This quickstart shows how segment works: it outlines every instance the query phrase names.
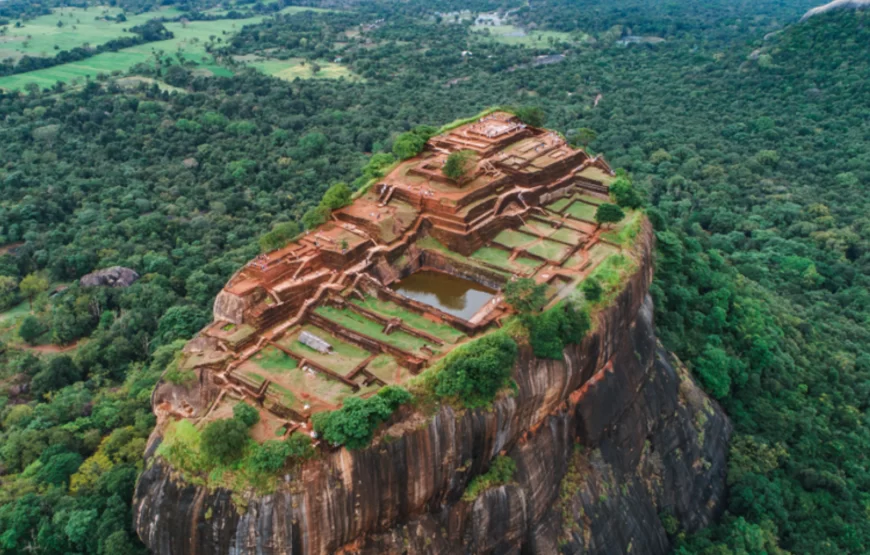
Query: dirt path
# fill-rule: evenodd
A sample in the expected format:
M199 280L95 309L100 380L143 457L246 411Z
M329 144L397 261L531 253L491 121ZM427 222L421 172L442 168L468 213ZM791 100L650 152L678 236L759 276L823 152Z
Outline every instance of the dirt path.
M79 346L80 341L77 341L69 345L63 346L50 344L46 345L29 346L25 344L15 347L33 352L37 352L47 354L53 354L69 352L75 349Z

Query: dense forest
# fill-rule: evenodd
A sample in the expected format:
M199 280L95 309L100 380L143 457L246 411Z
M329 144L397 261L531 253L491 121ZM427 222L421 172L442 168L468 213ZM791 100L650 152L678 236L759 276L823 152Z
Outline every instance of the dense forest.
M280 222L298 222L335 181L355 182L372 153L389 152L397 135L422 123L436 126L493 105L541 107L549 125L577 141L581 128L597 132L589 147L628 172L644 192L659 239L654 297L659 335L733 418L736 431L730 454L728 509L721 522L694 536L672 529L679 553L858 553L870 551L870 474L864 454L870 449L867 412L870 407L870 204L865 196L870 175L870 38L867 12L841 11L796 22L811 2L618 2L543 0L530 8L510 2L473 2L471 9L520 8L513 17L527 26L566 33L538 49L489 40L467 21L437 15L470 6L443 0L433 3L348 2L324 4L345 11L277 16L243 30L224 46L223 57L269 50L275 56L330 61L338 58L363 80L281 80L238 67L235 77L204 77L171 56L134 70L178 89L142 84L138 90L121 89L112 79L97 79L78 89L0 94L0 248L0 310L21 305L33 313L14 329L0 327L0 462L0 553L144 553L131 528L130 501L146 438L153 427L149 391L180 345L210 319L211 300L231 274L259 251L258 238ZM76 281L90 271L117 265L133 268L143 277L128 289L82 288ZM631 33L662 37L664 42L623 46L617 40ZM536 55L565 54L560 63L535 65ZM56 354L32 345L76 346ZM581 31L595 40L575 40Z

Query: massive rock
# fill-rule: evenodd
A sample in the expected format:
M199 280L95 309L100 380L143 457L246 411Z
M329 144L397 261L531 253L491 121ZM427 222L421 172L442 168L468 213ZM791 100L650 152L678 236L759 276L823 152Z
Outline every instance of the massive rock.
M870 8L870 0L835 0L827 4L810 9L801 19L802 22L813 16L824 13L837 10L848 9L857 10Z
M670 547L668 532L696 530L714 519L724 501L727 443L732 429L721 409L697 388L683 368L657 343L653 326L653 307L647 292L652 275L650 230L646 228L640 254L643 263L612 306L603 311L583 344L565 350L565 361L539 360L524 348L515 369L516 393L502 395L488 410L459 410L443 405L433 416L407 411L395 418L369 448L358 451L339 450L307 465L276 493L260 497L190 486L154 453L160 439L160 425L149 443L147 468L138 482L134 499L135 525L144 543L159 555L388 553L429 554L468 553L666 553ZM511 456L518 467L512 483L488 490L469 502L461 497L471 479L487 470L493 458L501 453Z
M119 266L115 266L105 269L96 271L86 275L80 279L80 285L83 287L107 286L112 287L128 287L140 278L139 274L131 269Z

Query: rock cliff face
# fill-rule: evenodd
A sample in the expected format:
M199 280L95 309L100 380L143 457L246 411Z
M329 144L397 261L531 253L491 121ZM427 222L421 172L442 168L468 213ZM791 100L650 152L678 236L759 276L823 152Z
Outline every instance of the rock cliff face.
M368 449L352 452L343 449L305 466L286 488L268 496L247 498L245 510L238 508L228 490L210 491L183 483L161 459L153 456L138 483L134 502L135 524L142 540L160 555L387 553L430 554L475 553L666 553L670 546L666 527L694 530L711 522L722 505L730 424L722 412L657 343L653 327L653 307L647 292L652 275L650 230L639 252L642 264L613 305L601 313L596 326L582 345L566 349L564 361L538 360L524 349L514 371L518 393L499 398L489 410L458 411L444 405L433 417L405 412L382 436ZM507 453L518 465L513 483L485 491L472 502L461 500L469 480L487 470L494 456ZM146 455L152 456L160 438L155 432Z

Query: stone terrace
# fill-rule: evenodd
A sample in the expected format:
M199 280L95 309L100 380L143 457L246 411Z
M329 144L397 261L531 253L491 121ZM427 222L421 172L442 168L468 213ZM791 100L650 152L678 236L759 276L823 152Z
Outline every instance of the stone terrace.
M470 337L485 333L511 312L497 291L513 276L526 276L546 285L551 304L571 293L605 258L622 250L612 238L618 229L604 233L593 221L596 206L605 200L614 173L603 159L572 148L556 133L527 126L508 113L496 112L432 138L420 155L402 162L349 206L334 212L330 221L278 250L258 256L237 272L215 300L213 323L185 348L181 366L197 373L201 399L161 401L159 410L202 423L225 415L241 399L261 408L263 418L254 431L258 441L284 436L298 430L310 433L310 416L319 411L337 409L348 396L368 396L387 384L402 384ZM449 274L494 293L480 309L466 319L393 290L402 279L422 269ZM459 182L446 178L441 169L450 153L471 150L473 167Z

